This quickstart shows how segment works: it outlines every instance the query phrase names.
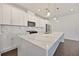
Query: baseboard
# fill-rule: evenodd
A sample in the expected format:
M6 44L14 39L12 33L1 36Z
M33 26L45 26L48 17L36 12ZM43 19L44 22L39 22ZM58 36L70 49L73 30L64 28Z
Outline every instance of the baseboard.
M79 39L77 38L63 38L65 39L77 41L79 41Z

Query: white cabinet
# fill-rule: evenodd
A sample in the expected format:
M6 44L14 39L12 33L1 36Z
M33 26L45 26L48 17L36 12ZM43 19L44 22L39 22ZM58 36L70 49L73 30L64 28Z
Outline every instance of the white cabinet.
M27 26L27 22L30 21L36 22L36 27L43 27L45 23L43 19L39 17L35 16L35 14L29 11L27 13L24 11L16 7L14 7L10 5L4 4L0 4L0 24L4 24L17 25L22 25Z
M2 24L2 4L0 4L0 24Z
M11 6L4 4L0 4L0 24L10 24L11 20Z
M0 37L0 53L1 51L1 47L2 49L1 42L1 34Z
M0 4L0 24L4 24L17 25L24 25L24 18L26 13L23 11L17 8L10 5L4 4Z
M22 42L18 36L14 36L16 37L13 37L13 47L19 48L18 47L21 43Z
M25 12L19 9L14 7L13 9L12 7L12 25L24 25L24 19L25 15L24 17L25 13Z
M11 6L9 5L4 4L3 6L2 4L2 24L11 24Z
M13 48L13 43L11 42L13 42L11 38L12 37L6 34L3 34L1 37L0 41L1 43L1 48L0 46L1 50L2 53L7 51Z

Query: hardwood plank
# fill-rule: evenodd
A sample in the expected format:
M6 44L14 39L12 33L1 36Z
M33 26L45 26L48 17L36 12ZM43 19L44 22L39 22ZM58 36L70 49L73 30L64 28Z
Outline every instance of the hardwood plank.
M55 53L54 56L79 56L79 41L68 40L66 38L64 43L60 43L60 44Z
M1 54L1 56L17 56L17 48L12 50Z

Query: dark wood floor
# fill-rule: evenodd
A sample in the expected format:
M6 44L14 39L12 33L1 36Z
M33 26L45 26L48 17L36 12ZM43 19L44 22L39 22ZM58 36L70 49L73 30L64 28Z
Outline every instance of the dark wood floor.
M74 41L65 39L64 43L60 43L60 44L55 53L54 56L79 56L79 41ZM13 49L15 50L12 50L8 52L2 54L2 56L17 56L17 49Z
M55 56L79 56L79 41L67 40L66 38L63 44L62 42L57 49L54 55Z
M12 50L1 54L1 56L17 56L17 48Z

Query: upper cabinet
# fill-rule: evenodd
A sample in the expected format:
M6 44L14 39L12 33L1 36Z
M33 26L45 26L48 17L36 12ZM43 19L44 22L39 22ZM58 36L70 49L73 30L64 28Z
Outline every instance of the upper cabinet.
M0 4L0 24L2 24L2 4Z
M2 24L11 24L11 14L12 16L11 12L11 8L13 8L9 5L4 4L3 6L2 4Z
M17 25L27 26L28 21L31 21L36 23L36 25L34 26L39 27L45 27L45 25L48 21L36 16L33 12L29 11L25 12L25 11L19 8L15 7L11 5L4 4L0 4L0 24L4 24Z
M1 4L0 5L0 24L10 24L11 18L11 7L9 5Z
M26 13L23 11L19 9L14 7L13 9L12 7L12 25L24 25L24 20Z

